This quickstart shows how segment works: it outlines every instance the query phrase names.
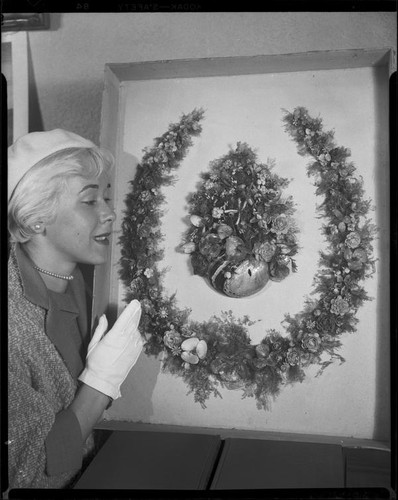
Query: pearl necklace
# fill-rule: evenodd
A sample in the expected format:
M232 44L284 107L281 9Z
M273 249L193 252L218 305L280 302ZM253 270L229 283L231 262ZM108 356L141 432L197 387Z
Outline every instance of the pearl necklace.
M60 279L69 281L73 280L74 276L72 275L63 275L51 272L43 269L37 266L32 266L41 273L54 277Z

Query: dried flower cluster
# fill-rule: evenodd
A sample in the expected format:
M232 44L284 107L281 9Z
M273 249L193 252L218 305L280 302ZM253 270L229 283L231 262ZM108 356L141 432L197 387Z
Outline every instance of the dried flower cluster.
M268 262L270 280L280 281L287 277L291 270L296 272L296 264L293 257L298 251L297 235L298 231L293 217L294 211L294 204L291 196L284 198L281 193L290 182L273 173L274 161L268 160L267 164L258 163L256 153L245 143L239 142L234 150L217 160L211 162L209 171L201 174L202 181L196 192L189 197L190 227L185 236L185 242L182 246L183 251L191 255L191 261L194 273L208 278L213 261L220 259L237 264L244 260ZM230 270L226 268L226 278L230 277Z

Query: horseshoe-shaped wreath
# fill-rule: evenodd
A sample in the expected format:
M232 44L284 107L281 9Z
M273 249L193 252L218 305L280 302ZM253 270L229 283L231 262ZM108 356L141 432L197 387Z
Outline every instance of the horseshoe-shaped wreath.
M355 176L355 165L348 161L350 150L335 145L333 131L322 131L322 119L310 117L306 108L298 107L291 113L285 110L283 120L286 131L297 144L299 155L313 157L307 168L308 175L315 178L316 194L324 198L317 210L324 221L322 232L328 244L327 251L320 253L319 268L314 278L313 299L306 298L302 311L293 316L286 314L284 319L285 331L284 335L275 330L266 330L266 335L258 345L252 345L247 329L253 323L247 316L236 319L230 310L201 323L190 320L190 310L177 308L175 296L166 294L162 282L166 270L159 269L157 264L162 258L160 222L164 197L159 188L173 183L172 171L178 168L192 142L192 138L200 133L203 110L197 109L181 117L179 122L171 125L161 137L155 139L153 147L145 149L143 157L125 200L126 205L120 238L121 254L119 274L126 288L124 300L128 302L134 298L141 301L143 312L140 328L146 338L145 354L156 356L163 352L163 369L182 378L203 408L210 395L220 396L219 387L243 390L243 397L255 397L258 408L269 409L271 400L276 397L284 385L304 380L305 369L312 365L320 366L317 376L334 360L345 361L337 351L342 346L340 338L343 333L356 331L356 311L369 298L361 283L375 272L372 243L376 228L367 217L372 201L364 199L363 179Z

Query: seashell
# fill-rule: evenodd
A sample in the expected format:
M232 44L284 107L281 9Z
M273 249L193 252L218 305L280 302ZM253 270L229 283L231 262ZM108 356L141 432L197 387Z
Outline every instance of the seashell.
M357 271L361 269L363 265L363 263L359 260L353 260L348 263L349 270Z
M255 259L245 259L237 265L220 257L209 267L209 277L211 285L220 292L230 297L237 297L237 298L249 296L255 294L265 286L269 279L268 263L262 260L257 262ZM228 273L232 275L227 279Z
M234 236L230 236L226 239L225 244L225 251L227 256L232 257L237 257L243 252L238 248L240 247L244 247L244 242L240 237Z
M220 239L218 235L213 233L207 233L201 240L199 244L199 247L202 248L209 244L211 245L218 244L220 243Z
M208 233L200 240L199 245L199 249L200 253L210 259L210 260L216 258L220 254L221 250L221 241L217 234L212 233Z
M203 359L206 357L207 351L207 345L206 341L202 340L200 340L197 345L196 348L196 353L199 358L199 359Z
M257 355L259 355L261 357L265 357L269 355L270 351L270 347L264 344L260 344L255 347L255 348Z
M199 339L196 337L190 337L182 342L180 348L184 351L193 351L197 346L199 342Z
M355 249L352 256L353 256L353 258L358 260L361 262L367 262L368 259L366 251L362 248L361 249L360 247Z
M290 258L286 255L281 254L277 259L277 264L281 266L284 266L289 267L289 265L291 262Z
M338 230L341 232L345 232L346 230L346 223L344 222L340 222L338 225Z
M224 381L224 386L229 390L238 390L243 388L244 386L244 382L242 381L236 380L238 381Z
M202 217L196 215L192 215L190 218L190 223L196 227L201 227L204 225Z
M333 209L332 212L337 218L341 219L343 218L343 214L340 210L336 209Z
M189 242L184 244L183 243L182 248L183 252L189 254L194 252L196 248L196 246L194 242Z
M224 239L230 236L233 232L233 230L229 225L225 224L220 224L217 229L217 233L220 239Z
M285 265L279 265L271 264L270 267L270 278L272 281L279 282L286 278L289 274L290 272L289 268Z
M273 196L273 201L278 201L282 194L282 190L279 188L272 190L274 191Z
M352 257L352 253L353 253L351 249L350 248L346 248L344 251L344 257L347 261L351 259Z
M225 386L230 390L235 390L239 389L243 387L244 383L236 372L225 371L221 371L219 374Z
M182 351L181 357L184 361L190 364L197 364L199 361L199 357L196 355L186 351L184 351L183 353Z

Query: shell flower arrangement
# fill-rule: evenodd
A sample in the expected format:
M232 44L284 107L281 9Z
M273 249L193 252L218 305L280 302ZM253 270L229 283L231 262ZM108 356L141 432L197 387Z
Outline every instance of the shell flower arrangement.
M236 148L218 160L211 162L209 171L201 174L202 181L197 191L189 196L190 227L185 236L185 240L180 249L190 255L193 272L208 279L210 285L220 292L231 297L245 297L257 293L270 281L280 282L297 269L294 257L298 250L297 236L298 230L293 216L295 211L291 195L283 199L282 191L290 182L272 172L275 162L269 159L266 164L258 163L256 153L245 143L238 142Z
M348 149L335 145L333 132L323 130L322 120L310 116L305 108L299 107L290 112L284 111L283 121L286 132L296 142L299 154L311 158L307 171L308 177L313 177L317 195L324 201L314 209L323 220L322 232L327 244L326 250L320 253L319 266L314 278L312 297L304 299L303 310L293 315L286 314L280 331L264 328L264 338L256 346L251 343L249 329L253 322L249 317L235 318L231 311L224 311L206 321L197 322L190 319L190 310L178 308L175 295L168 295L163 286L163 278L167 270L157 267L163 257L161 224L162 204L165 200L160 188L174 182L172 171L178 168L193 142L192 138L200 134L204 110L196 109L171 125L162 136L155 139L152 147L146 149L127 197L120 239L121 253L119 274L126 290L124 300L128 302L135 298L141 301L143 311L139 328L147 340L144 347L147 355L163 357L163 370L183 379L195 399L204 409L210 396L221 397L220 388L242 391L242 398L253 397L259 409L269 409L271 401L278 395L284 386L304 380L309 366L318 367L317 377L331 363L345 359L337 352L342 345L341 335L356 331L356 312L369 298L362 284L375 273L372 243L377 229L368 217L372 201L364 199L363 180L358 177ZM191 227L184 245L188 245L194 270L198 275L207 276L213 261L225 252L227 265L236 266L248 259L267 264L270 278L283 279L294 266L293 257L297 249L297 233L293 221L293 206L290 198L283 200L280 193L288 182L272 173L272 163L258 164L254 153L247 145L238 143L237 148L213 163L211 171L203 176L203 187L191 199ZM228 190L234 190L235 198L228 198Z

